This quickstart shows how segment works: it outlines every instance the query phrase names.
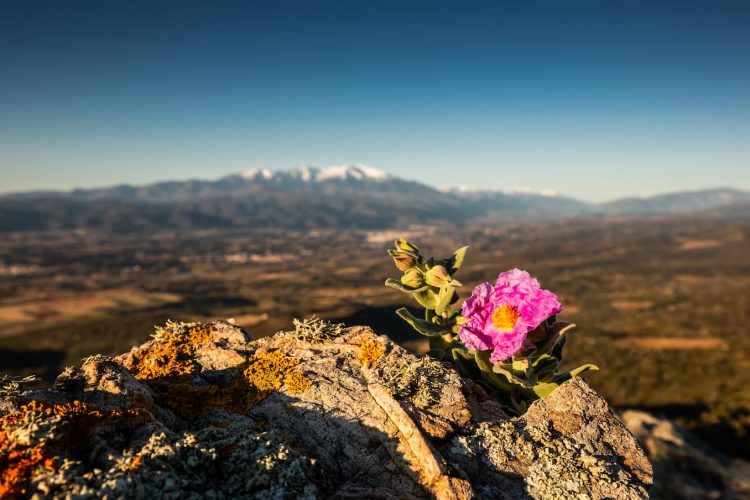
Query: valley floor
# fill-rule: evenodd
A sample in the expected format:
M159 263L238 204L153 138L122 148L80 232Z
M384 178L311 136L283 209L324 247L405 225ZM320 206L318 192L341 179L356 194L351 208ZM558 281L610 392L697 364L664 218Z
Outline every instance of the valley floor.
M585 378L614 405L621 408L639 408L677 420L727 455L741 457L750 456L750 344L750 259L750 219L713 215L592 218L438 228L408 228L393 233L378 231L209 231L133 237L81 232L14 233L0 240L0 373L36 373L48 378L93 353L120 353L147 340L153 325L172 319L185 321L233 318L258 338L290 327L292 318L316 315L352 325L368 325L415 351L424 351L424 342L392 313L407 297L383 286L384 279L397 274L385 252L394 236L403 233L418 243L425 253L440 257L460 246L471 245L466 263L459 276L464 297L481 281L492 281L499 272L515 267L529 270L546 288L557 292L565 308L560 318L577 324L566 349L570 366L592 361L603 369Z

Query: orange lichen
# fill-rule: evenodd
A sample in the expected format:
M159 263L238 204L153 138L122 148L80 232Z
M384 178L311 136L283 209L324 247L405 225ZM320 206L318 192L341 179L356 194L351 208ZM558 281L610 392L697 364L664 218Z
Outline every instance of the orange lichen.
M380 358L385 353L385 346L380 342L374 339L365 340L360 346L359 353L357 360L365 366L370 367L374 366L378 363Z
M266 392L272 392L281 388L290 369L299 364L299 359L288 357L281 351L277 350L268 353L264 353L253 355L250 359L247 367L244 372L245 377L252 387L261 393Z
M32 401L20 407L19 411L10 413L0 417L0 498L11 498L25 495L28 482L34 471L41 467L49 469L54 468L57 456L61 450L78 448L85 445L93 434L98 425L124 419L130 421L143 419L145 414L136 410L116 410L102 411L84 402L74 401L63 404L55 404L44 401ZM28 442L28 435L20 440L20 431L25 430L25 422L32 417L36 420L46 421L54 431L38 442ZM39 427L37 422L31 427Z
M144 382L161 394L166 405L179 414L184 416L193 417L209 407L220 393L220 388L214 385L206 386L193 386L192 382L197 370L197 364L195 360L195 352L201 346L211 341L213 337L213 329L211 325L193 324L178 324L168 323L166 327L162 328L150 347L134 353L134 360L131 370L135 378Z
M312 381L307 377L300 371L292 371L287 374L284 381L290 393L294 395L298 395L305 391L312 385Z
M280 350L252 355L244 372L245 378L249 384L253 395L252 400L254 404L260 401L286 384L289 391L292 395L297 395L308 389L312 383L302 372L291 370L301 362L297 358L288 357L282 352Z
M210 342L213 337L212 326L195 324L183 325L168 324L155 339L150 348L135 353L132 371L135 377L147 384L161 395L165 405L183 417L192 418L214 407L220 407L231 413L247 413L250 408L286 383L293 394L298 394L308 388L311 383L303 374L292 374L290 370L299 363L297 359L285 356L281 351L252 355L244 364L232 369L237 375L233 382L224 386L215 384L205 385L192 385L198 367L195 357L196 350L202 345Z
M163 335L154 341L150 349L136 352L133 373L136 379L143 381L148 381L158 379L191 378L194 374L196 369L194 355L197 348L201 345L210 342L213 337L213 328L209 325L192 324L165 329Z
M38 444L31 446L18 445L18 449L14 449L14 444L10 442L9 438L6 433L0 431L0 498L13 498L26 493L26 486L31 476L32 472L40 467L50 469L54 468L53 451L46 444Z

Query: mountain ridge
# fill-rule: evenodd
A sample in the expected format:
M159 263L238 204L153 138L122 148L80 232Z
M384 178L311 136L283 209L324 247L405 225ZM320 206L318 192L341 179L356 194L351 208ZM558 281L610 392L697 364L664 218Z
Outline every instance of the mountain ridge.
M517 218L553 218L598 215L631 214L689 213L750 203L750 192L727 188L670 193L644 198L630 197L603 203L591 203L548 191L534 192L527 189L507 190L473 190L458 188L441 190L419 182L401 179L376 168L360 164L319 168L304 165L295 169L278 171L258 167L211 180L166 181L140 186L123 185L61 192L40 191L0 195L0 232L54 229L95 229L132 232L166 229L194 229L232 227L276 227L300 229L327 228L360 228L369 229L398 227L427 220L464 223L476 220L494 221Z

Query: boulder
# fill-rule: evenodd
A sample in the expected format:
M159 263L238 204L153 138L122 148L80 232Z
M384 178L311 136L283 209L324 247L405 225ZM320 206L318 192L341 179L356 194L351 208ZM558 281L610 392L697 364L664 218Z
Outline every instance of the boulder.
M412 354L366 327L348 328L315 320L296 323L296 330L253 341L241 327L224 321L208 325L171 323L158 330L153 340L117 358L97 356L85 360L82 367L67 369L47 391L0 391L0 467L0 495L27 497L223 498L228 497L287 498L647 498L652 479L651 465L632 434L615 418L606 402L581 379L570 380L549 396L536 402L520 417L510 418L477 384L462 379L450 365Z

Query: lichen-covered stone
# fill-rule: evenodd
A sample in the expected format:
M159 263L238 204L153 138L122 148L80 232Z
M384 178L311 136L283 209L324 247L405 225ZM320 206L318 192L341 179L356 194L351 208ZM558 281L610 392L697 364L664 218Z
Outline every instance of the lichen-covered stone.
M458 436L453 439L450 455L467 467L484 471L476 480L478 497L494 498L493 493L501 489L507 498L600 498L626 499L647 498L652 479L651 465L630 432L612 415L606 403L581 379L572 379L549 396L534 403L523 416L495 423L482 422L470 434ZM473 457L474 463L465 463L468 456Z
M33 392L17 387L0 395L0 418L11 421L22 406L33 400L43 405L80 405L102 415L138 415L138 419L116 418L93 420L75 447L62 440L44 459L54 460L54 467L42 460L29 466L19 482L22 496L140 498L302 498L309 497L430 498L645 498L651 479L650 465L632 436L611 413L605 402L581 380L569 381L549 397L534 403L524 416L511 419L475 385L461 379L449 365L410 354L390 340L362 327L345 329L316 320L298 321L294 331L251 342L247 332L225 321L207 325L169 323L152 340L120 358L92 357L80 367L66 370L50 390ZM44 432L66 419L41 412L35 425ZM35 433L22 438L33 447L44 440Z

